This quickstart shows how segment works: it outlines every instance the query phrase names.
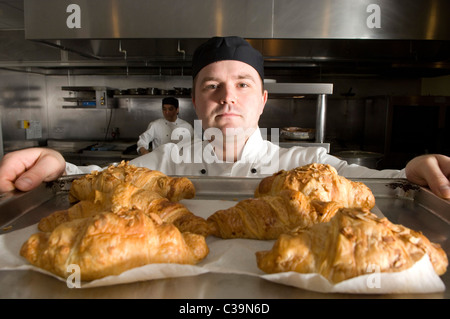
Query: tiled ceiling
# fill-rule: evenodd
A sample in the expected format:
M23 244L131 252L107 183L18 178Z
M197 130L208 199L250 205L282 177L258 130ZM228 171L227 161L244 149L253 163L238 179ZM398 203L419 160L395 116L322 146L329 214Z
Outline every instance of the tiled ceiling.
M0 0L0 30L11 30L24 29L24 7L23 0Z

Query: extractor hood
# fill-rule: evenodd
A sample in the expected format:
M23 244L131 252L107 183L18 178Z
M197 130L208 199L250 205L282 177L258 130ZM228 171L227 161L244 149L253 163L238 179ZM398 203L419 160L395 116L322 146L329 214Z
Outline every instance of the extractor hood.
M450 40L450 24L447 16L450 11L450 3L446 0L375 0L341 0L337 1L325 0L175 0L94 0L24 0L26 39L94 39L143 38L207 38L217 35L239 35L246 38L299 39L311 38L356 39L423 39Z
M239 35L245 38L264 55L267 75L291 76L298 69L305 76L319 73L323 76L339 74L375 74L394 75L398 73L425 76L450 74L450 21L446 16L450 9L450 0L359 0L313 0L166 0L162 1L148 0L24 0L25 39L61 49L61 59L47 62L43 66L47 72L57 72L71 67L75 73L91 72L95 68L115 72L115 70L151 74L169 72L190 75L190 62L195 48L211 36Z

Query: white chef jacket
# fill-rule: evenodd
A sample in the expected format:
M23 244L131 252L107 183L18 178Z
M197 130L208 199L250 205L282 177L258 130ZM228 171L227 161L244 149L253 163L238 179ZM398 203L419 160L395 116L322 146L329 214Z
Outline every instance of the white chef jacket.
M185 121L179 118L174 122L167 121L165 118L161 118L151 122L148 126L146 131L140 135L137 144L137 151L142 147L149 149L149 143L152 142L152 148L155 149L160 145L168 143L173 142L171 138L173 130L177 128L186 128L193 137L193 129L192 125Z
M336 168L339 174L348 178L405 178L405 170L376 170L353 164L349 165L346 161L341 160L327 153L326 149L322 147L303 147L297 146L289 148L282 148L267 140L263 140L260 130L258 128L249 138L237 162L219 161L215 155L209 142L200 140L197 136L193 141L182 141L177 144L171 143L165 144L152 152L131 160L130 164L160 171L168 175L215 176L231 176L242 177L246 176L259 177L271 175L282 169L287 170L312 163L319 163L328 164ZM66 167L66 174L76 174L87 173L93 170L101 170L99 166L78 167L67 162Z

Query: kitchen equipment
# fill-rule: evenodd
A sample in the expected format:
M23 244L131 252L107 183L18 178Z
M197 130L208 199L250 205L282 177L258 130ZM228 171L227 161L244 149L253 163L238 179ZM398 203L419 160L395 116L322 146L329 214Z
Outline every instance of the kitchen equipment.
M137 88L137 94L142 95L143 95L147 94L148 90L145 88Z
M355 150L348 151L342 151L335 154L334 155L339 158L346 161L350 164L355 164L367 167L376 169L381 160L383 159L384 155L380 153L370 152Z
M159 89L155 87L149 87L151 88L147 88L147 94L150 95L160 95L161 93L160 89Z
M308 128L292 127L285 127L281 129L280 134L283 137L287 139L296 140L310 140L314 139L315 135L315 129Z
M191 90L190 88L178 87L174 87L175 91L175 95L189 95L191 94Z
M164 298L203 298L206 290L209 298L245 298L250 295L254 298L340 298L366 298L366 295L348 294L322 294L270 282L256 276L250 276L240 273L209 273L197 276L191 276L144 281L120 285L100 287L92 290L86 289L68 289L66 284L47 275L33 271L19 270L0 271L0 299L10 296L32 298L76 298L81 296L100 297L106 295L118 298L143 297ZM450 202L439 198L426 189L412 184L402 179L357 179L369 187L375 195L377 207L389 220L423 232L431 240L439 244L450 254L449 246L450 221L446 214L450 207ZM80 175L62 177L54 182L43 184L38 188L28 193L15 193L8 197L0 198L0 234L14 231L36 223L43 217L58 209L64 209L68 207L67 193L70 188L71 181ZM235 201L253 196L254 190L260 181L260 178L240 178L190 177L196 189L196 199L230 200ZM432 294L415 294L413 298L450 298L450 291L448 288L445 292ZM223 244L230 250L242 240L223 240ZM410 294L398 294L392 296L383 294L382 298L411 298ZM450 278L447 272L441 279L449 288Z

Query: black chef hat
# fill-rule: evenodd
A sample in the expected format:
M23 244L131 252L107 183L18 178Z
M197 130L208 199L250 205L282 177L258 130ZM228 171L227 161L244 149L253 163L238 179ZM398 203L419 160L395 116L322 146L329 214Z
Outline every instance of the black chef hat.
M228 37L215 37L211 38L206 42L199 46L194 53L192 61L192 77L195 78L202 68L214 62L225 60L237 60L248 64L254 68L259 74L262 80L264 79L264 62L262 54L251 46L247 41L242 38L235 36Z
M162 105L168 104L171 105L175 106L177 108L179 107L179 103L178 99L177 99L173 97L167 97L162 100Z

